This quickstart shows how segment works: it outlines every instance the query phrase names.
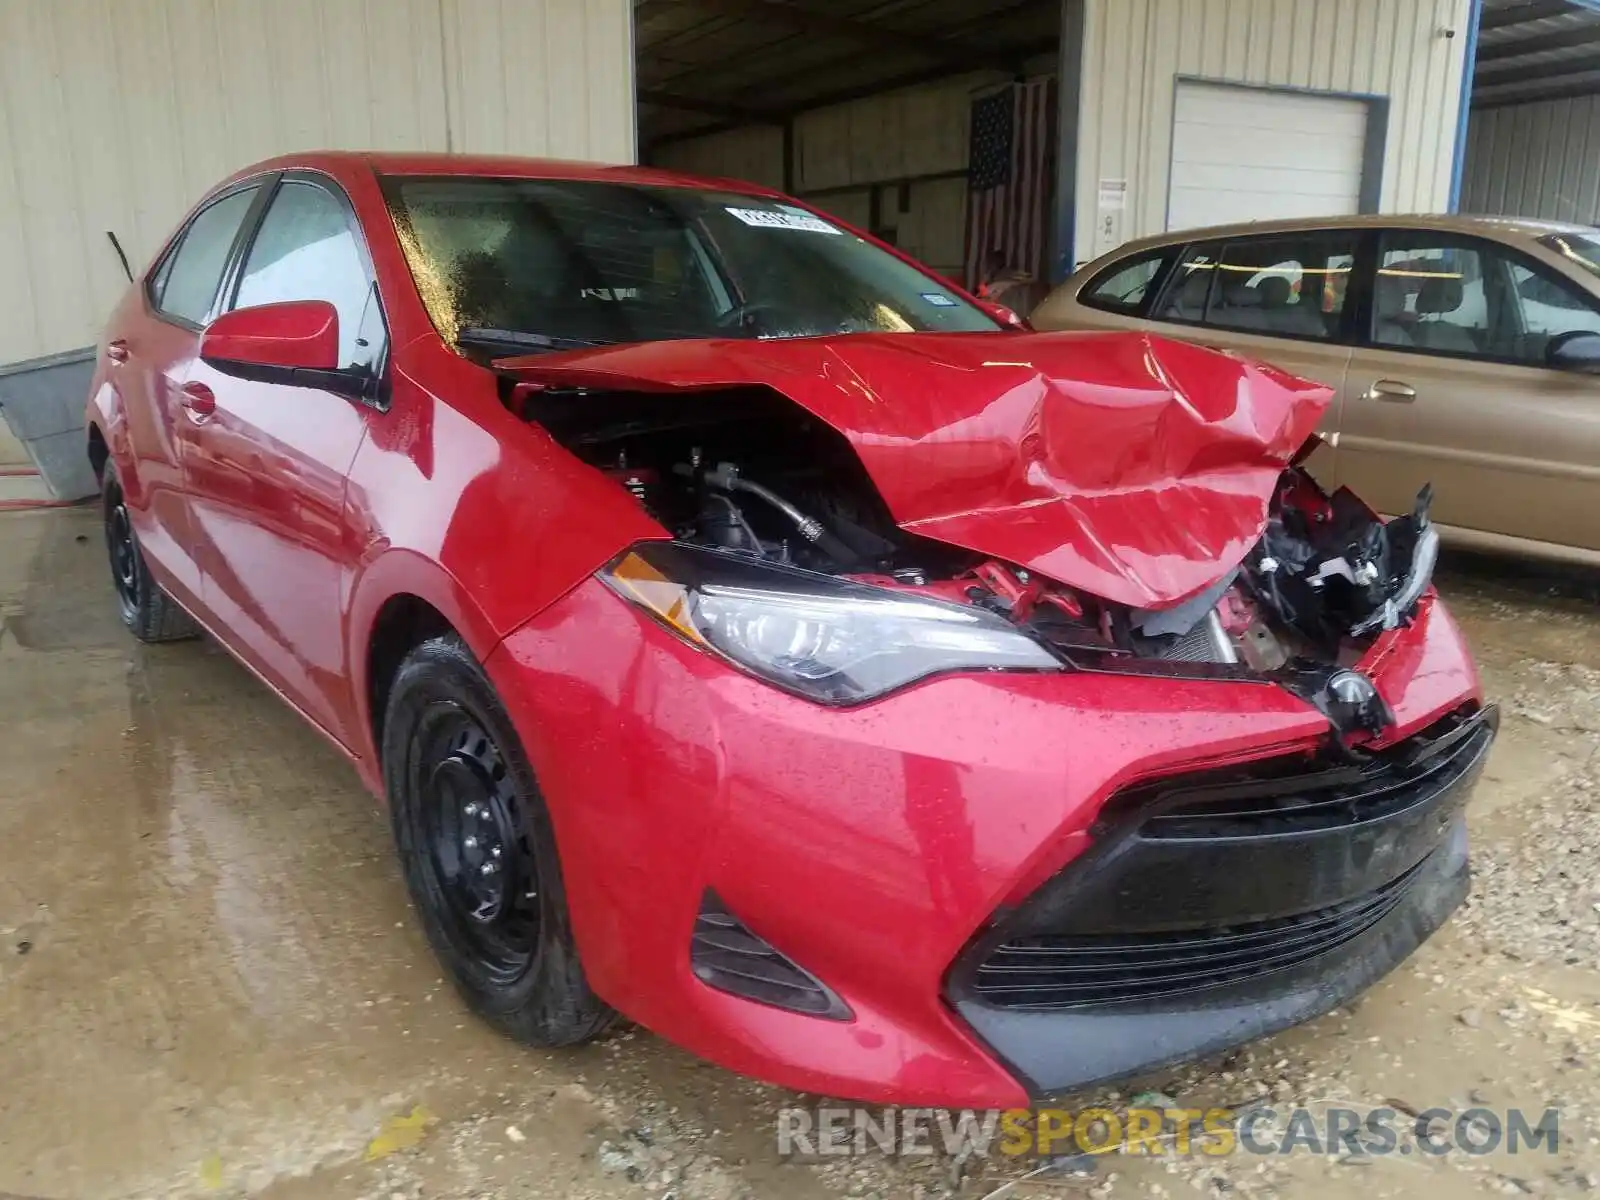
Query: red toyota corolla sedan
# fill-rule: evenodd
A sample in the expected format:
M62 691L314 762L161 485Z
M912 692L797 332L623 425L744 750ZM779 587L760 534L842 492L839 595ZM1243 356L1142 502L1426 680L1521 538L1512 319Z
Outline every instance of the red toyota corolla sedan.
M307 154L245 169L198 204L110 320L88 408L89 453L102 476L112 578L128 628L150 642L208 631L336 745L389 807L406 881L436 953L474 1008L519 1040L553 1046L594 1037L618 1012L722 1065L801 1089L876 1102L998 1107L1206 1053L1325 1012L1393 967L1448 917L1469 886L1462 808L1496 730L1460 634L1429 584L1437 543L1426 505L1385 524L1346 491L1327 495L1303 466L1327 390L1193 345L1133 334L1041 335L833 218L754 186L628 168L437 156Z

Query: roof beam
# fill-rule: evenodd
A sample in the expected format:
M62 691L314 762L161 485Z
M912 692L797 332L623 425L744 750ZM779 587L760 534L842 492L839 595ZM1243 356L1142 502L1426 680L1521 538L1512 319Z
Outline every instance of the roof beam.
M1502 42L1480 48L1477 56L1480 63L1496 62L1538 53L1573 48L1600 43L1600 24L1593 24L1532 37Z
M744 124L782 124L785 118L782 114L756 108L650 88L638 88L636 92L636 100L640 104L716 117L724 121L732 121Z
M1014 59L943 38L906 32L859 18L826 13L780 0L685 0L698 9L766 20L814 35L847 37L879 49L912 51L947 65L971 71L986 68L1012 70L1016 65Z
M1600 93L1600 77L1563 86L1555 86L1547 89L1524 92L1505 96L1492 96L1480 98L1475 94L1472 106L1473 111L1501 108L1566 99L1580 99Z
M780 124L806 112L859 99L880 93L938 81L949 76L948 68L926 68L876 80L870 83L809 97L781 111L763 111L761 116L732 119L714 125L692 130L675 131L649 140L647 149L722 132L753 123ZM1024 59L1054 49L1058 42L1053 41L1017 46L1009 51L1015 58ZM647 97L655 94L647 88L638 93L640 103L653 103ZM705 111L698 108L689 111Z
M1573 76L1600 72L1600 56L1585 60L1565 60L1518 66L1515 62L1495 72L1480 72L1475 76L1474 89L1488 90L1536 82L1547 82L1556 87L1572 81Z
M794 114L852 101L881 93L938 81L949 77L948 68L942 67L935 69L922 69L808 98L794 106ZM1007 54L1016 65L1029 58L1055 49L1059 43L1055 38L1045 42L1021 45L1008 49Z
M1484 12L1480 22L1480 30L1485 31L1498 29L1555 16L1567 15L1576 10L1567 0L1529 0L1529 2L1511 7Z

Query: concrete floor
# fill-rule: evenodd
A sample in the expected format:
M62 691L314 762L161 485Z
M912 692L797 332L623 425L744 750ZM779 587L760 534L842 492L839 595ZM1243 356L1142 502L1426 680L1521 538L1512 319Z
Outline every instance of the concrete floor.
M1337 1096L1414 1105L1563 1105L1564 1146L1553 1156L1332 1164L1320 1159L1203 1163L1109 1162L1087 1179L1035 1178L1004 1191L1016 1165L883 1160L784 1163L775 1155L774 1112L797 1098L700 1064L642 1031L626 1030L583 1050L545 1054L510 1045L475 1022L440 978L407 907L384 819L334 753L212 643L138 646L114 615L95 509L0 513L0 1192L35 1198L261 1194L277 1200L394 1196L677 1197L681 1200L822 1196L1165 1195L1168 1189L1293 1196L1575 1194L1600 1181L1594 1117L1600 1103L1600 899L1593 862L1600 840L1600 581L1475 564L1444 579L1455 609L1479 649L1488 689L1508 707L1503 735L1473 811L1479 879L1471 905L1417 956L1355 1006L1224 1060L1150 1081L1183 1101L1237 1103L1260 1092L1307 1101Z

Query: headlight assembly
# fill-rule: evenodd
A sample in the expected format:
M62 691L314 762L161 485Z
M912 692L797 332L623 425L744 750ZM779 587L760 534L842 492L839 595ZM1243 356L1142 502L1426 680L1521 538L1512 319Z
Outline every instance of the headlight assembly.
M868 700L931 674L952 671L1066 669L1058 658L1002 617L982 609L930 599L720 552L665 542L643 542L630 549L599 574L612 589L686 639L777 686L822 703L847 704Z

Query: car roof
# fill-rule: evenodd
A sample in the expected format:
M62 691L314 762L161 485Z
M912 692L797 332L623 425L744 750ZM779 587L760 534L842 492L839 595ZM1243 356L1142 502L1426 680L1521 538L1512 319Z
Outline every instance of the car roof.
M336 178L366 171L382 175L487 177L617 183L706 189L760 196L776 196L782 193L745 181L692 175L652 168L581 161L525 157L418 152L312 151L280 156L258 162L235 173L227 183L273 171L309 170L323 172Z
M1595 227L1581 224L1512 217L1445 214L1368 214L1246 222L1174 231L1130 242L1118 248L1119 257L1131 251L1192 242L1271 234L1311 233L1328 230L1375 228L1398 228L1423 229L1497 237L1503 240L1528 239L1563 233L1595 233Z

